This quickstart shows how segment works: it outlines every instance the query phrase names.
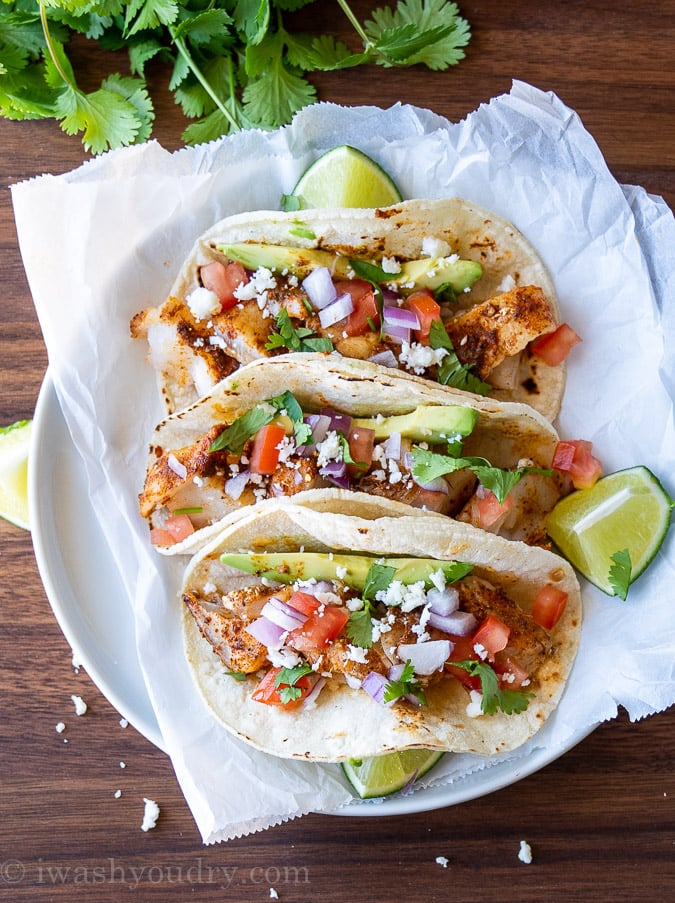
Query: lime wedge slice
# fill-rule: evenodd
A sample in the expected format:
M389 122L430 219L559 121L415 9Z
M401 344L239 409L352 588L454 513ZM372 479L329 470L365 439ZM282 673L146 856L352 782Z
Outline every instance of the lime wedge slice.
M631 565L630 584L641 574L652 560L662 544L670 524L674 502L651 471L642 465L609 474L599 480L591 489L575 491L562 499L547 518L547 532L562 553L590 582L609 595L617 594L609 578L613 555L628 549Z
M402 198L398 188L388 174L372 159L360 151L348 145L343 145L332 149L321 156L304 172L290 196L297 200L300 209L336 207L349 208L366 208L387 206L400 202Z
M27 465L32 421L24 420L5 427L0 427L0 516L16 525L29 530L27 482Z
M411 782L428 772L444 755L443 751L424 749L408 749L384 755L345 762L341 764L346 776L360 798L365 799L387 796L403 789Z

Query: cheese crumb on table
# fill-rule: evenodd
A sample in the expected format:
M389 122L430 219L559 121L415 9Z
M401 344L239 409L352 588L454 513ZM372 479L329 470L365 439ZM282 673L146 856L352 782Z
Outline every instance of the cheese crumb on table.
M271 899L278 900L279 898L277 891L272 887L271 887L269 891L269 895Z
M444 868L448 867L449 860L445 857L443 856L440 856L436 857L435 862L440 865Z
M75 707L75 711L77 716L81 716L85 714L87 710L87 705L81 697L77 695L71 695L71 699Z
M64 722L60 722L56 724L55 729L57 733L61 733L65 730L66 726Z
M148 798L144 798L144 802L145 806L141 829L146 832L154 828L155 827L160 813L160 809L156 802Z
M532 864L532 851L530 846L525 840L521 840L519 849L518 858L521 862L528 864Z

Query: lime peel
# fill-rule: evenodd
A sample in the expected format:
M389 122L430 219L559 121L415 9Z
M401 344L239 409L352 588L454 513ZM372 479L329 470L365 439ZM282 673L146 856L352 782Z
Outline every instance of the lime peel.
M630 562L628 585L632 584L644 571L657 554L668 532L675 502L665 490L658 479L646 466L637 466L609 474L597 481L592 488L576 491L559 501L547 519L547 532L560 551L590 582L609 595L617 595L617 583L612 576L616 567L615 555L627 551Z
M352 760L342 763L343 771L353 788L361 799L372 799L390 795L406 788L410 783L426 774L444 755L444 751L413 748L356 761Z
M27 474L28 455L32 425L32 420L23 420L0 428L0 516L17 526L26 529L30 529L28 507Z
M361 151L349 145L342 145L331 149L319 157L302 175L287 200L285 209L332 208L370 208L388 206L401 202L402 196L397 186L381 166Z

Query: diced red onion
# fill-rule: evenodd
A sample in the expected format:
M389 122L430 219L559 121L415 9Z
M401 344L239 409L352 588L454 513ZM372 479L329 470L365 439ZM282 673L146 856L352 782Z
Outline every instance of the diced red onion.
M308 617L306 613L300 611L292 606L287 602L273 595L268 601L268 604L286 614L293 619L300 622L301 627L306 621Z
M244 470L226 480L224 487L226 494L234 501L238 500L241 496L250 478L250 474L248 470Z
M459 595L458 590L454 587L450 586L440 590L433 588L427 592L427 602L431 611L437 615L446 616L456 611L459 607Z
M311 708L316 705L316 701L321 691L326 683L326 679L322 677L318 677L309 693L303 700L302 704L304 708Z
M384 704L384 694L385 688L389 680L378 672L370 671L361 683L361 688L367 692L374 700L380 704Z
M187 476L187 469L176 457L173 453L170 453L167 458L167 464L170 470L176 474L180 479L185 480Z
M403 327L410 330L416 330L420 328L420 324L419 319L416 313L406 308L401 307L395 306L384 306L383 311L383 316L385 328L391 327Z
M388 677L390 681L395 681L399 680L405 668L405 664L403 663L392 664L388 671Z
M246 627L246 631L262 644L269 648L277 648L280 646L282 637L286 631L278 625L273 623L265 617L261 616Z
M411 332L409 328L397 326L389 326L385 323L384 330L387 337L397 342L402 343L404 342L410 344Z
M306 619L302 617L301 613L286 606L282 607L273 603L281 601L270 599L264 606L261 612L261 616L267 619L284 630L293 630L301 627Z
M402 447L402 440L400 432L393 432L384 443L383 448L386 458L398 461L400 460Z
M452 643L448 640L431 640L426 642L410 644L401 644L397 649L398 656L404 661L410 661L416 674L429 675L442 668L454 648Z
M381 366L398 369L398 362L392 350L390 349L386 349L371 356L368 360L371 362Z
M345 461L331 461L319 468L319 474L328 479L340 488L348 489L350 484L350 479Z
M429 626L455 636L467 636L473 633L479 624L473 613L461 611L456 611L445 616L431 612L428 622Z
M348 436L351 429L352 422L352 418L348 415L329 409L322 409L320 413L330 418L330 422L328 431L342 431L345 436Z
M331 420L329 416L321 414L312 414L304 417L303 421L309 426L312 433L313 443L296 447L296 452L301 456L312 456L316 451L316 445L323 441L326 437L330 426Z
M330 272L327 267L317 267L303 280L302 286L315 309L321 310L337 299L337 293Z
M339 322L349 316L354 311L354 303L349 293L344 293L326 307L319 311L319 319L322 327L327 328Z

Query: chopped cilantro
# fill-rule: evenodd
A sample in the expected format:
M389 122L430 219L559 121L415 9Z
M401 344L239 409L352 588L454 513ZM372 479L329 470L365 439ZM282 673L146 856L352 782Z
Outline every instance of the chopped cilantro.
M411 451L413 476L421 482L430 482L438 477L467 467L474 473L485 488L493 492L500 504L504 502L509 493L517 484L525 473L536 473L551 476L552 470L526 466L511 470L494 467L488 460L481 457L456 457L433 452L415 445Z
M314 336L313 330L307 327L294 327L287 310L282 308L276 317L277 332L272 332L268 337L268 341L265 346L266 350L273 350L286 347L293 352L330 352L334 350L330 338Z
M387 703L409 695L413 695L419 700L422 705L427 705L426 698L419 683L414 680L414 669L410 660L408 659L398 680L389 681L385 686L384 693L384 702Z
M364 600L375 599L378 592L382 591L386 591L394 578L396 571L395 567L383 565L375 563L369 569L364 582L363 596Z
M242 682L246 681L247 677L246 673L242 672L228 671L224 671L225 675L230 677L239 682Z
M450 338L443 324L439 319L431 322L429 340L430 346L434 349L444 348L448 353L444 356L437 369L437 379L441 384L482 395L488 395L493 387L482 381L471 372L470 368L459 361Z
M460 668L468 672L471 676L478 677L480 681L482 694L481 709L484 714L493 715L500 709L507 715L519 713L526 710L530 700L535 694L520 690L500 689L498 676L492 668L486 663L474 660L451 661L452 666Z
M346 627L347 636L354 645L364 648L370 648L372 645L372 607L368 601L364 599L364 605L363 609L352 612L349 617Z
M312 673L312 669L306 664L302 664L292 668L282 667L275 677L274 682L275 687L279 689L279 696L282 703L285 704L298 699L302 694L302 689L297 686L297 682L304 676Z
M311 442L311 428L304 423L302 410L295 396L288 390L281 394L268 399L240 416L216 438L209 448L210 452L228 450L236 454L241 452L246 442L256 434L262 427L276 419L284 411L292 421L297 445L303 445Z
M625 602L631 581L632 569L632 564L629 550L627 549L617 552L611 556L612 564L609 571L609 581L616 594Z

